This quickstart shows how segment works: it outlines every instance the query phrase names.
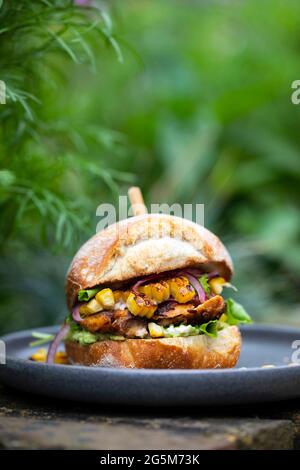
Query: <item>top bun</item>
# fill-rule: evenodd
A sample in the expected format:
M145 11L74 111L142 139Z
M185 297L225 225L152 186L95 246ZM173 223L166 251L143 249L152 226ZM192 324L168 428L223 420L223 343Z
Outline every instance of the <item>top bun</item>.
M87 241L79 250L72 261L67 275L66 290L67 303L70 310L75 303L79 290L91 288L95 286L125 281L142 276L187 267L200 267L208 271L215 270L228 281L231 277L233 272L232 261L228 252L218 237L204 227L183 218L161 214L145 214L120 221L99 232Z

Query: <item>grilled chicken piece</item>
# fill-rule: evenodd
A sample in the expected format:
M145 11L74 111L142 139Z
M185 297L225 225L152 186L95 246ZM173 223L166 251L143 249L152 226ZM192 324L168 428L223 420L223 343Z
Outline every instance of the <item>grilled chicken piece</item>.
M142 338L148 335L147 326L147 321L141 318L137 318L132 316L127 309L123 310L116 310L114 313L114 320L112 324L112 330L116 334L124 336L130 338Z
M96 332L106 333L110 331L112 322L113 312L111 311L106 311L104 312L98 313L87 317L81 322L81 326L85 329L93 333Z
M147 334L147 322L142 319L133 317L126 308L125 310L106 311L87 317L81 322L81 326L85 329L93 333L107 333L124 336L129 338L140 337L145 337Z
M205 323L210 320L218 319L224 311L226 307L224 299L220 296L216 295L196 307L191 303L181 304L171 301L161 305L155 313L151 320L162 326L167 326L171 324L198 324ZM134 317L126 308L113 311L104 311L87 317L81 322L81 326L85 329L91 332L106 333L121 335L128 338L142 338L147 336L147 322L146 318Z
M171 324L175 324L174 325L182 323L186 324L191 322L192 317L193 319L193 314L187 311L193 309L194 305L190 303L184 304L178 304L174 302L169 302L161 307L154 315L151 320L158 324L162 326L167 326Z
M177 325L178 324L198 324L205 323L211 320L219 318L224 311L226 307L224 300L221 296L215 296L196 307L192 303L184 304L169 303L161 307L151 319L161 326L167 326L171 324Z
M200 317L207 321L215 319L218 319L225 310L226 306L224 299L220 295L216 295L212 297L196 307L194 307L189 311L194 314L195 314L198 319Z

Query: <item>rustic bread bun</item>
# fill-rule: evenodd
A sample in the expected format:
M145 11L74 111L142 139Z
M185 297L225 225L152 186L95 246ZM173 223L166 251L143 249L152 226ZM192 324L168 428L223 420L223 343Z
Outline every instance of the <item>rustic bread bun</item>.
M150 339L130 339L123 341L101 341L88 346L83 346L76 342L66 341L65 346L68 358L71 363L89 366L108 367L135 368L164 369L197 369L220 368L229 368L234 366L239 359L241 344L241 336L237 326L230 326L220 331L217 338L210 338L204 335L172 338Z
M71 309L76 301L79 290L91 288L95 286L125 281L142 276L187 267L199 267L204 266L208 270L216 269L225 279L229 280L233 271L232 262L230 256L218 237L203 227L186 219L162 214L147 214L126 219L99 232L86 242L75 255L68 272L66 286L67 305Z

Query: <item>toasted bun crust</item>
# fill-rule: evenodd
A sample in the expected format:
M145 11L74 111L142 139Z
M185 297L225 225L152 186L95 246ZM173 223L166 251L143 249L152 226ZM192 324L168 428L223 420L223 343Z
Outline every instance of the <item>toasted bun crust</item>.
M80 364L88 366L109 367L162 369L197 369L220 368L229 368L234 366L239 359L241 344L241 336L237 326L230 326L219 332L218 337L213 339L203 335L173 338L151 339L130 339L123 341L101 341L88 346L83 346L76 342L66 341L65 345L68 358L72 364Z
M67 305L71 309L75 302L79 290L91 288L95 286L125 281L142 276L190 266L196 267L205 265L209 270L217 269L224 278L230 280L233 270L233 266L230 256L218 237L203 227L186 219L162 214L148 214L126 219L99 232L86 242L76 254L71 264L67 275L66 288Z

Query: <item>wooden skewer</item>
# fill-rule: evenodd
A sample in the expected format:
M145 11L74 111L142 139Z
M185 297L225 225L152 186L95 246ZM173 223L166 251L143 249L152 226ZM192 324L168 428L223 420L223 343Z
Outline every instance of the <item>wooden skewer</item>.
M145 205L143 197L141 191L139 187L133 187L129 188L128 193L129 198L132 209L133 215L136 216L148 213L146 205Z

